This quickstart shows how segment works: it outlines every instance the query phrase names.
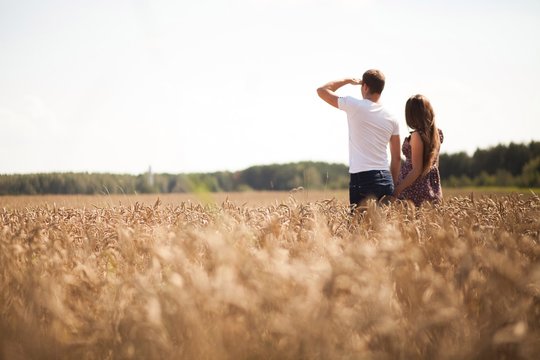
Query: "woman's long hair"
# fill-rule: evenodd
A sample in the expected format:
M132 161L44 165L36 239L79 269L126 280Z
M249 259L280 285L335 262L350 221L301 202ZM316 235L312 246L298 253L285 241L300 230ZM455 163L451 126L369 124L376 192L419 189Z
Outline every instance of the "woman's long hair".
M437 160L440 147L440 139L439 132L435 124L435 115L432 107L427 98L422 95L413 95L407 101L405 111L406 122L408 126L419 133L423 143L423 167L422 176L425 176L430 170Z

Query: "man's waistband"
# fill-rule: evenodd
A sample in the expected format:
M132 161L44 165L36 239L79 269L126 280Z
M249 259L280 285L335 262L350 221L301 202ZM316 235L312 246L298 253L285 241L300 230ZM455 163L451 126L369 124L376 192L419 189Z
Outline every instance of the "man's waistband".
M364 178L372 178L378 176L382 177L391 176L391 174L389 170L368 170L370 171L365 171L354 173L350 173L351 178L363 179Z

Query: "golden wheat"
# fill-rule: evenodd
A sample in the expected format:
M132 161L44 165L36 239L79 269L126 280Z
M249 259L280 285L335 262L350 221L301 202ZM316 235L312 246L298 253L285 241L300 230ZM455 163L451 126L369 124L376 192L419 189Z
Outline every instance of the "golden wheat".
M350 216L347 205L337 199L309 202L291 198L269 205L251 207L228 201L218 204L183 203L146 205L141 203L105 207L75 208L44 205L0 209L0 356L4 359L405 359L454 359L535 358L540 352L540 197L512 195L495 198L454 197L437 206L415 207L403 202L380 206L370 202L365 212Z

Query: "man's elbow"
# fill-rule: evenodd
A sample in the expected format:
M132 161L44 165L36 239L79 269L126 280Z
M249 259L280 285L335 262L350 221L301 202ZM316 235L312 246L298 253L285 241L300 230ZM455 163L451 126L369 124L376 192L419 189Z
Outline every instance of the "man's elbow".
M323 98L324 94L326 91L327 90L323 87L319 87L317 90L317 93L319 97Z

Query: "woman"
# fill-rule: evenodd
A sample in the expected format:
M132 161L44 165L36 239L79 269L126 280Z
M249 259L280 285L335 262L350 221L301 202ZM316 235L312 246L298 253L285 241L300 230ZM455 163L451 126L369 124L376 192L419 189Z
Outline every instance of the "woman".
M396 198L413 201L416 206L420 206L425 201L438 202L442 201L442 193L438 163L440 145L443 141L443 134L435 125L433 108L427 98L421 95L414 95L407 100L405 111L406 123L412 130L411 135L404 140L402 147L402 151L406 158L405 163L402 164L394 194Z

